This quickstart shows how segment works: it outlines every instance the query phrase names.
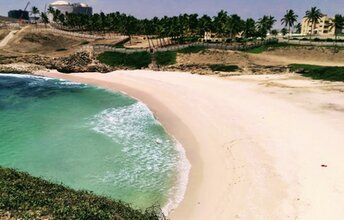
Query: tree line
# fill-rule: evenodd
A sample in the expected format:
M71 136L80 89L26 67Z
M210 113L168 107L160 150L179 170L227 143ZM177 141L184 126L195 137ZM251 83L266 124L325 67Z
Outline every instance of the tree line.
M223 10L218 12L216 16L211 17L207 15L189 14L183 14L171 17L165 16L161 18L155 17L151 19L138 19L133 16L118 12L106 14L102 12L91 15L68 13L64 14L54 8L50 7L47 12L52 15L54 23L65 27L74 30L96 32L115 32L130 36L133 35L140 35L155 36L161 38L168 37L185 39L186 38L196 39L203 37L205 32L210 32L215 33L219 38L226 39L231 39L235 38L239 35L244 38L266 38L267 34L278 35L277 30L272 30L277 21L272 15L265 15L257 20L252 19L254 18L242 19L238 14L230 14ZM286 13L281 20L281 24L285 27L281 31L283 35L288 33L292 34L296 28L296 33L301 33L301 24L297 22L298 18L294 11L290 9ZM316 25L324 15L317 7L313 7L305 12L305 16L309 24L311 24L311 34ZM331 29L341 30L344 26L344 16L337 14L332 20ZM46 25L49 21L47 13L41 13L41 19ZM40 14L35 6L31 13Z

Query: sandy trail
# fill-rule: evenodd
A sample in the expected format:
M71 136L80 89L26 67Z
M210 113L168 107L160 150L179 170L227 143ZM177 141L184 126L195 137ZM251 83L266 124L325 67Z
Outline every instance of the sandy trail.
M178 208L171 213L170 218L180 220L277 219L341 219L344 215L344 134L344 112L343 83L331 84L301 79L296 79L287 75L281 76L253 76L237 77L226 80L214 77L178 73L143 71L119 71L107 74L91 73L73 74L43 73L47 76L66 79L96 85L115 90L123 91L147 104L170 133L174 135L184 146L192 166L189 182L185 198ZM328 90L333 85L337 90Z
M0 40L0 48L2 48L6 46L11 39L13 39L13 38L18 31L16 30L11 31L1 42Z

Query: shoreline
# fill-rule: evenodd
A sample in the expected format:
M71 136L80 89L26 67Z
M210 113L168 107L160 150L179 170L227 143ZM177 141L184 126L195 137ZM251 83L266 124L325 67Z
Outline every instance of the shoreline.
M176 173L177 179L172 188L168 192L169 196L166 199L166 203L161 208L162 212L167 216L169 213L177 208L184 198L184 197L188 183L188 177L191 169L191 165L186 155L185 150L183 146L173 135L168 132L164 126L158 119L155 114L151 111L147 105L140 100L136 98L129 96L125 91L121 91L112 89L107 89L96 85L86 84L87 85L94 86L100 89L105 89L109 91L109 92L113 92L120 93L130 98L135 100L139 103L145 106L147 109L162 127L174 143L174 148L180 156L181 161L178 161ZM49 79L55 79L73 83L80 83L75 81L65 80L61 78L58 78L43 76L39 74L27 74L0 73L0 77L3 74L6 76L12 76L21 78L25 78L33 76L34 77L43 77Z
M91 80L79 78L71 74L66 74L60 73L56 71L50 71L49 73L45 72L39 72L32 74L35 76L40 76L72 81L72 82L83 83L90 85L95 86L113 91L122 93L142 103L148 107L153 114L157 121L161 123L168 135L177 141L176 144L180 144L185 154L189 168L187 175L187 180L185 189L180 189L185 192L183 193L182 198L179 202L176 207L172 206L172 210L168 209L167 208L169 215L175 211L175 209L179 209L180 205L185 201L186 192L191 194L189 199L195 200L196 192L199 179L198 175L202 175L202 164L196 159L191 160L190 158L198 158L199 156L194 152L198 144L193 137L192 133L182 121L171 111L166 107L154 99L150 98L149 97L150 101L146 101L149 95L143 94L138 90L121 85L115 85L116 88L114 88L114 84L108 84L105 82L97 80ZM180 123L180 127L176 129L170 125L170 123L163 122L160 118L165 118L167 115ZM177 129L182 129L184 134L180 135L175 135ZM194 188L191 193L190 185ZM164 117L159 113L164 112ZM192 151L194 155L190 155L190 151ZM180 217L172 218L173 219L180 219ZM164 209L168 204L161 208ZM188 147L184 147L186 143ZM147 102L151 103L150 106ZM191 174L192 169L193 173Z
M277 219L296 218L305 219L328 218L335 219L344 214L341 206L344 202L340 192L344 189L344 176L337 170L344 167L344 162L340 156L344 151L341 147L344 139L340 131L344 129L344 115L340 109L344 108L344 101L339 90L322 90L321 87L329 84L317 81L289 78L285 76L260 76L234 77L228 80L219 78L181 73L142 71L119 71L106 74L94 73L77 73L68 75L55 72L41 72L36 74L49 77L58 78L97 86L116 91L122 91L128 95L145 103L169 133L182 143L192 167L190 172L189 181L184 199L176 210L169 215L170 220L181 219L215 220L240 219ZM322 163L334 168L323 168ZM343 86L342 82L331 85ZM335 184L336 190L332 190Z

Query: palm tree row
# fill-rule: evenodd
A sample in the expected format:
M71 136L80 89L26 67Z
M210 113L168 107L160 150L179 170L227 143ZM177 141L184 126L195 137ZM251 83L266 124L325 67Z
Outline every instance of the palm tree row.
M151 19L138 19L133 16L118 12L106 14L102 13L90 15L76 14L71 13L63 14L61 12L50 7L48 11L52 16L54 22L64 27L72 30L104 32L115 32L127 35L144 35L157 37L163 39L166 37L171 37L175 40L183 41L186 39L197 39L204 36L206 32L216 33L224 41L227 39L233 39L239 36L246 38L260 37L265 38L269 32L275 36L277 31L271 32L276 20L273 16L264 16L256 21L251 18L244 20L237 14L230 15L225 11L220 11L216 16L212 17L206 15L200 16L197 14L182 14L178 16L169 17L165 16L161 18L155 17ZM297 23L298 17L293 10L289 9L281 20L281 24L285 26L283 30L284 34L289 28L289 38L295 27L301 33L301 24ZM311 27L311 34L319 22L323 15L319 9L313 6L310 10L306 11L306 18ZM331 24L336 29L336 33L343 28L344 18L340 15L336 15ZM45 13L41 13L42 21L46 24L49 22Z
M197 14L182 14L178 16L168 17L166 16L161 18L155 17L151 19L138 19L130 15L118 12L106 14L102 13L98 14L94 14L90 16L81 14L63 14L59 11L49 7L48 11L52 16L55 23L74 30L91 31L116 32L131 36L133 34L163 37L172 37L182 39L203 36L205 32L211 32L216 33L224 39L229 38L235 38L239 34L243 35L247 38L252 37L260 37L265 38L267 33L271 30L273 25L277 21L271 16L265 16L257 21L251 18L244 20L239 16L235 14L231 15L224 11L220 11L216 16L212 17L206 15L200 16ZM44 13L41 14L45 17L48 17Z

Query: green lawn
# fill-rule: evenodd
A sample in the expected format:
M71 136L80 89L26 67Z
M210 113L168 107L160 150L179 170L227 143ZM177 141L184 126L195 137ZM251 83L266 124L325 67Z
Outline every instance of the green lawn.
M157 220L161 219L161 215L159 209L153 208L143 211L133 209L129 205L119 201L115 201L102 196L98 196L86 191L76 191L62 185L51 183L40 178L33 177L28 174L14 170L0 167L0 219L5 212L9 212L14 219L82 219L105 220L109 219L116 220L128 219L135 220Z
M244 52L257 54L262 53L266 51L271 48L277 48L293 46L297 46L299 45L295 45L284 43L273 43L269 44L258 47L251 49L245 50Z
M141 52L131 53L125 54L127 53L113 52L105 52L101 54L96 58L100 61L100 62L111 66L118 67L126 67L136 69L146 68L151 62L152 58L150 53L148 52Z
M159 52L155 53L155 56L157 64L163 66L172 65L176 63L176 61L177 53L172 51L168 51L166 52Z
M343 81L344 83L344 66L342 67L319 66L314 65L300 64L292 64L288 66L292 72L296 72L304 76L319 80L338 81Z
M255 48L247 50L246 50L243 52L258 54L262 53L268 50L269 49L275 48L292 47L298 48L303 47L309 47L309 45L302 45L283 43L285 42L281 43L276 43L272 44L264 45L260 47ZM344 48L344 47L338 46L329 46L326 45L322 46L313 46L315 47L332 48L338 50L343 50Z
M197 53L205 50L206 48L203 46L191 46L189 47L188 47L181 49L176 52L180 53Z

